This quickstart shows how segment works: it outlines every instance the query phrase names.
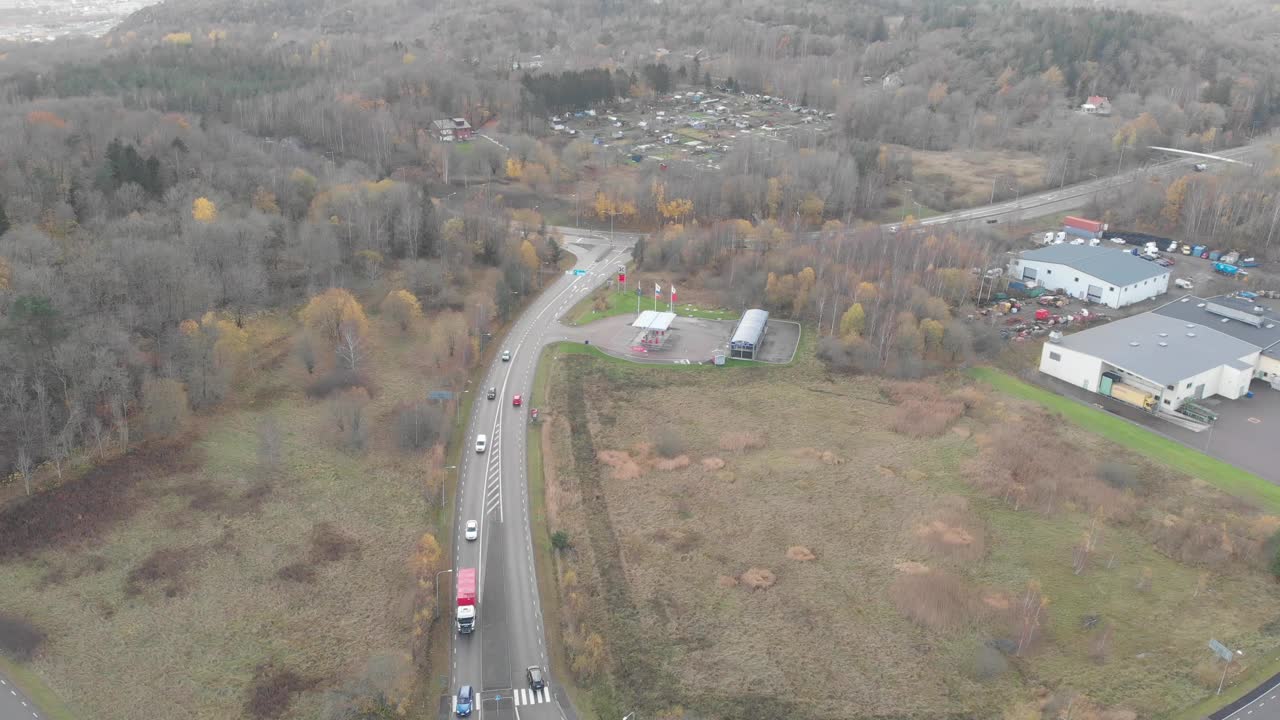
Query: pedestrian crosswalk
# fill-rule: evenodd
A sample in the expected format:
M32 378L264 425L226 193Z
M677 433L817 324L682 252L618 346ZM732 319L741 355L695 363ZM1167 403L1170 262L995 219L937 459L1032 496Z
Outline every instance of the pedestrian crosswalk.
M480 697L482 702L497 702L499 706L512 702L516 706L523 706L541 704L551 702L553 698L549 686L536 691L530 689L520 688L494 692L483 692ZM456 716L457 710L457 697L455 693L451 698L451 710Z
M550 701L551 697L549 688L544 688L536 691L528 689L519 688L514 690L515 702L516 706L528 705L545 703Z

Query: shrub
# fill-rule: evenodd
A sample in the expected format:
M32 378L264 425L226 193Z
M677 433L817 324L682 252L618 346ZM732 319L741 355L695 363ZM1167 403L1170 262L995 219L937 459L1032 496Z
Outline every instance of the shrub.
M958 401L938 399L908 399L897 407L890 419L889 426L894 431L915 438L935 437L945 432L964 412L964 405Z
M315 680L306 679L290 669L277 667L268 664L259 666L255 672L255 677L245 704L245 710L248 715L259 719L277 718L286 714L291 704L293 694L307 690L317 684Z
M904 616L922 626L936 630L948 630L958 628L975 620L978 609L978 603L972 590L958 577L945 571L930 570L922 573L906 573L896 578L891 587L891 596L894 604Z
M30 659L44 642L46 634L21 618L0 614L0 651L17 660L25 662Z
M306 387L305 392L308 397L323 399L335 392L352 388L364 388L370 395L374 394L370 381L364 374L345 369L336 369L312 381Z
M407 451L416 451L425 449L439 443L447 442L447 434L449 424L442 408L424 401L419 401L400 406L397 412L395 423L397 441L401 449Z
M551 543L553 548L558 551L562 551L565 550L571 546L571 540L569 534L563 530L557 530L551 536Z
M659 455L665 458L672 459L684 453L688 447L683 435L676 429L672 427L665 427L656 434L654 442L654 448Z

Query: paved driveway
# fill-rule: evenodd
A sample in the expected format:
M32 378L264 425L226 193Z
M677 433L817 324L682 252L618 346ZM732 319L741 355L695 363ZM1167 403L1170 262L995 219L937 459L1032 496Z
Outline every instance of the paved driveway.
M1280 394L1266 383L1254 381L1251 387L1254 397L1235 400L1214 397L1200 402L1218 413L1219 419L1210 429L1199 432L1192 431L1159 419L1129 405L1040 374L1036 381L1054 391L1128 419L1183 444L1258 475L1276 484L1280 484Z

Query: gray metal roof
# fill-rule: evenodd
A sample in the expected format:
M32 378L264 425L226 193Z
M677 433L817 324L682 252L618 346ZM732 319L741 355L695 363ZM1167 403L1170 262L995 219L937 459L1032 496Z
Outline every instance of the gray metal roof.
M763 333L769 316L768 312L761 309L749 309L743 315L731 340L730 347L753 347L758 344Z
M1151 311L1164 316L1205 325L1225 334L1253 345L1259 349L1268 349L1280 343L1280 317L1265 307L1260 316L1262 321L1258 326L1212 313L1206 308L1214 304L1224 306L1251 315L1256 315L1253 311L1255 303L1227 296L1204 298L1189 295L1168 303Z
M1110 364L1163 385L1176 384L1187 378L1223 365L1231 365L1260 349L1255 345L1219 332L1216 328L1154 313L1143 313L1063 337L1060 346L1100 358Z
M1143 260L1125 251L1103 245L1092 247L1085 245L1074 245L1063 243L1025 252L1019 257L1023 260L1062 264L1099 279L1117 287L1129 286L1144 280L1170 274L1169 270L1151 261Z

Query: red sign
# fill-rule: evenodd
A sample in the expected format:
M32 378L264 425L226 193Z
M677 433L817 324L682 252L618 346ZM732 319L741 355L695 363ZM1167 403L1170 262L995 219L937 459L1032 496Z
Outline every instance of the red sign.
M618 282L621 283L625 283L626 281L626 277L625 273L619 273L618 276Z

